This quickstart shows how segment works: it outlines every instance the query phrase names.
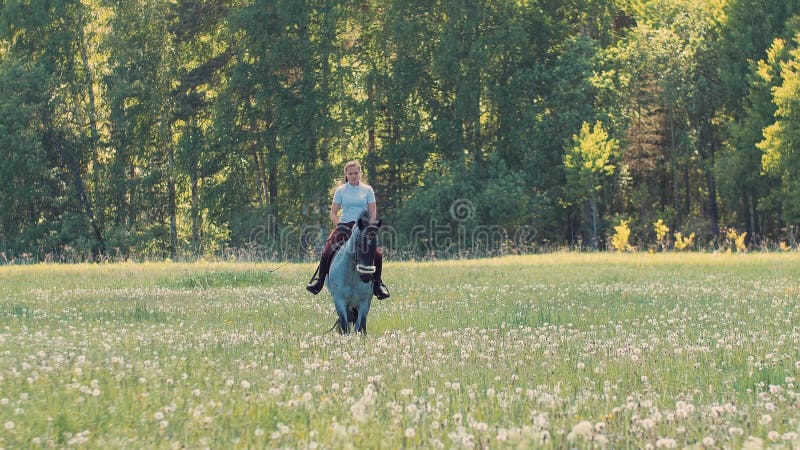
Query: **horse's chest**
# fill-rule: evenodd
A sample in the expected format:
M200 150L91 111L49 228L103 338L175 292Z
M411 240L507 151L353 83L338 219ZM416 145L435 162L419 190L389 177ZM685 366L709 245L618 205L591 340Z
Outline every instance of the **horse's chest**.
M371 284L362 282L357 272L353 271L345 271L345 273L340 273L334 274L332 270L328 285L331 292L335 299L339 299L349 305L354 305L366 299L371 297L372 293Z

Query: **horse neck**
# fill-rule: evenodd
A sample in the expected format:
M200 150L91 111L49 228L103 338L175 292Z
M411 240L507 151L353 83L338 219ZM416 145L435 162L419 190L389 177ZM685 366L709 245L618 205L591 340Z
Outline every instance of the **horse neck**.
M344 244L339 251L339 253L348 254L346 255L353 256L355 253L355 249L358 238L360 231L358 227L354 226L351 233L350 237L348 239Z

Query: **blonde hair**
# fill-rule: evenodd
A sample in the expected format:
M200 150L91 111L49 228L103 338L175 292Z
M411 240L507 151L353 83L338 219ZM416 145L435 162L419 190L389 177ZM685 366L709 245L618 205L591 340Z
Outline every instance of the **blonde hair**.
M359 162L360 161L354 160L353 160L346 162L343 170L344 176L344 182L341 184L345 184L348 182L347 175L347 169L351 167L356 167L362 172L362 176L361 181L365 183L364 178L363 171Z
M345 163L343 171L344 176L342 182L336 181L331 189L331 196L335 192L337 188L344 185L348 183L347 174L347 169L354 166L359 168L362 173L361 181L366 184L365 178L363 172L361 168L361 164L356 160L352 160Z

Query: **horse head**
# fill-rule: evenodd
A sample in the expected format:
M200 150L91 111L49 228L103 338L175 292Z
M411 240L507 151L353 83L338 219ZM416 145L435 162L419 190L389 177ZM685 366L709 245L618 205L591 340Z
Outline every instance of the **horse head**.
M359 218L357 225L359 231L356 244L355 258L356 262L356 270L359 272L361 280L365 283L372 281L372 277L376 270L375 263L375 255L379 245L378 238L378 231L382 225L382 219L372 225L367 219Z

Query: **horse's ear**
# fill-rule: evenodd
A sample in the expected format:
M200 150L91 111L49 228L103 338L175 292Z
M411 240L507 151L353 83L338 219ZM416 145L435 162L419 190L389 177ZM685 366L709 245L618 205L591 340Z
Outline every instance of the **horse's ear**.
M357 224L359 230L363 230L366 226L367 225L367 221L365 219L361 218L359 218Z
M379 228L382 226L382 219L379 219L377 223L374 225Z

